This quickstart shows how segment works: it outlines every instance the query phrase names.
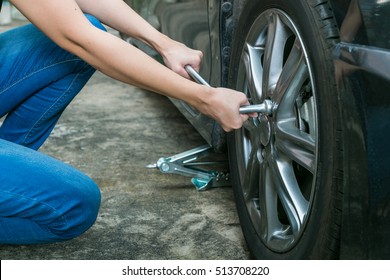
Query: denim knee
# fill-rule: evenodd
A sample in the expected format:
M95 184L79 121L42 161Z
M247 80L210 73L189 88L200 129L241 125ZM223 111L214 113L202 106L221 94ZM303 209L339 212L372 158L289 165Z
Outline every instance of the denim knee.
M82 182L82 186L77 186L78 191L73 193L69 203L69 207L64 215L66 223L63 223L59 228L57 224L50 230L57 235L60 239L65 240L74 238L82 234L90 228L95 222L98 215L101 202L101 194L99 188L93 180L88 177Z
M101 196L98 186L91 178L78 170L68 165L48 156L19 145L0 139L0 244L36 244L63 241L79 236L91 227L95 222L99 212Z

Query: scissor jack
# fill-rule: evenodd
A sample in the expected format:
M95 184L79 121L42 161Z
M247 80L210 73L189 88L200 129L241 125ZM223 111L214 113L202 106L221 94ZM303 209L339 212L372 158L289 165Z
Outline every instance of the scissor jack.
M191 181L198 191L202 191L217 187L230 186L230 182L229 173L226 171L219 171L209 168L213 168L218 165L222 166L227 164L227 160L217 161L199 161L199 160L215 153L212 147L208 145L204 145L181 153L167 157L163 157L157 160L157 162L146 166L148 168L156 168L163 173L169 173L192 177Z

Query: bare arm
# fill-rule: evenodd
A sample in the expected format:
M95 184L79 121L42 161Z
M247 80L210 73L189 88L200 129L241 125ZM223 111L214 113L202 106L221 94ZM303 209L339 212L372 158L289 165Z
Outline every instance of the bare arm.
M242 123L248 117L238 114L239 106L248 103L244 94L229 90L209 88L197 84L175 73L124 41L111 34L101 31L90 24L83 14L85 12L91 13L105 23L128 33L135 34L149 43L154 47L164 53L164 49L169 48L170 40L152 28L129 8L123 8L124 2L117 0L110 1L94 0L11 0L13 4L34 24L61 47L78 56L97 69L115 79L168 96L183 100L195 107L203 113L217 120L226 131L241 127ZM142 36L150 30L150 34Z
M203 55L200 51L189 49L183 44L173 40L156 30L137 13L133 10L122 0L113 0L109 1L105 0L76 0L83 12L92 14L105 24L116 30L135 38L141 40L159 52L162 56L166 65L174 71L183 76L189 78L189 77L183 66L188 64L192 65L195 70L199 71L201 60Z

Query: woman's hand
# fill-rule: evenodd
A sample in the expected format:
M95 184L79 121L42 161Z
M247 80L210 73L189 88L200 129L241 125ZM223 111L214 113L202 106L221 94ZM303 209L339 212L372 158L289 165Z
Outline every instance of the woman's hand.
M191 65L197 72L199 71L201 62L203 57L203 53L201 51L192 49L181 43L170 39L166 38L165 42L164 47L158 50L162 56L164 61L165 65L178 74L190 80L190 77L185 69L185 65Z
M236 91L231 89L225 88L209 88L210 90L208 97L205 98L203 104L197 107L201 112L211 117L217 121L226 132L241 128L246 120L250 117L256 117L259 115L257 113L247 114L240 114L239 111L240 107L244 105L249 105L248 99L244 93Z

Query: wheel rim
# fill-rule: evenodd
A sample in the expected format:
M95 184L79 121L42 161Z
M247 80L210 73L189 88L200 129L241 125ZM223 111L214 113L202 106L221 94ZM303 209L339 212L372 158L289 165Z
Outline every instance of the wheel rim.
M278 252L285 252L297 244L308 219L314 194L317 165L317 141L318 137L316 101L311 70L304 45L300 35L292 20L282 10L270 9L261 14L254 22L245 41L238 70L237 88L247 94L249 100L254 104L267 104L272 110L255 118L250 118L235 135L239 178L246 207L253 226L261 241L271 250Z

